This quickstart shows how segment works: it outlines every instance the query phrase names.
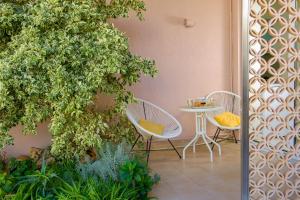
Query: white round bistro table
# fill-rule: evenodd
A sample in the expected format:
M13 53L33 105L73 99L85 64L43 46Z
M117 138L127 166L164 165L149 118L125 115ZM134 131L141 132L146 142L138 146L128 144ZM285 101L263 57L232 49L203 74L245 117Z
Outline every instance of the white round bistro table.
M211 148L208 142L206 141L208 140L213 143L218 147L219 151L219 155L221 155L221 146L209 137L208 136L206 132L206 120L205 113L208 112L215 111L221 109L221 107L209 106L204 106L200 107L196 107L198 108L190 107L184 107L180 109L181 111L191 113L195 113L195 115L196 129L194 138L184 147L183 152L183 159L185 159L185 152L187 148L193 144L193 152L195 152L196 143L201 136L203 140L206 145L207 146L210 153L210 157L211 163L213 160L213 153Z

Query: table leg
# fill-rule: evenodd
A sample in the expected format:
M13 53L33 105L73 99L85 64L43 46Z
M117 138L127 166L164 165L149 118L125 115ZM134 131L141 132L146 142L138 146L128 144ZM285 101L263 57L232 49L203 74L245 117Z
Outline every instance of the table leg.
M196 133L194 138L184 147L183 152L183 161L185 158L185 153L186 149L196 141L199 137L200 136Z
M208 143L207 140L208 140L218 146L219 154L221 157L221 147L218 143L213 140L207 135L206 128L206 117L202 115L202 120L201 118L202 123L203 139L209 150L211 155L211 161L213 161L213 152L211 147Z
M213 160L213 152L207 140L208 140L218 146L219 151L219 155L221 155L221 146L217 143L207 136L206 131L206 119L203 113L196 113L195 122L196 120L196 132L194 138L184 147L183 152L183 159L185 159L185 152L187 148L193 144L193 152L195 152L196 148L196 143L198 139L202 136L202 138L208 149L210 153L210 157L211 163Z
M185 152L188 147L193 144L193 152L195 152L196 148L196 143L199 138L201 133L200 116L203 116L200 114L196 113L195 118L196 131L195 134L194 138L184 147L183 152L183 159L185 159Z
M210 136L205 135L206 138L217 146L219 151L219 155L221 156L221 148L220 144L219 144L209 137Z
M204 142L208 148L208 149L210 153L210 159L212 163L213 160L213 153L209 144L206 139L206 137L203 133L202 136Z
M193 146L193 151L195 154L196 148L196 144L200 137L200 136L202 133L201 123L201 119L202 113L196 113L195 117L196 129L196 133L198 136L196 140L194 141Z
M193 143L193 151L195 154L196 150L196 144L200 137L198 134L197 138Z

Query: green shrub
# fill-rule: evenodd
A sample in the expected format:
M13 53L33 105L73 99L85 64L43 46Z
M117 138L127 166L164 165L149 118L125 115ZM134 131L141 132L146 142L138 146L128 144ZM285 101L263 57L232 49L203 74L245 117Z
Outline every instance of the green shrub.
M95 97L99 93L113 97L114 106L109 109L111 113L123 115L125 105L133 100L133 96L129 91L127 87L139 81L141 74L153 76L156 72L153 61L147 60L130 53L127 39L124 34L107 21L108 19L128 16L129 11L135 11L140 18L142 13L145 9L144 3L140 0L118 0L114 1L94 0L6 0L0 2L0 138L0 150L7 144L13 144L13 139L9 134L10 129L19 124L23 125L25 134L36 133L36 125L50 118L50 130L52 134L52 140L51 153L57 157L70 159L75 155L83 156L89 149L101 146L102 136L117 139L113 134L120 134L120 132L109 131L109 122L113 121L107 118L106 113L96 112L93 106Z
M1 172L0 175L0 197L1 199L5 197L5 196L13 191L14 187L14 182L11 176L10 176L3 172Z
M148 166L135 156L130 154L130 146L124 142L117 145L110 143L106 143L99 152L96 161L89 162L85 163L79 163L77 168L84 180L91 178L98 180L114 181L127 186L127 187L136 191L136 195L135 199L141 200L148 199L148 194L151 190L154 184L156 184L160 178L156 173L153 177L150 174Z
M17 184L18 188L17 190L15 199L20 196L23 200L30 199L36 199L45 198L50 199L55 197L55 191L62 181L52 169L47 170L47 166L44 160L41 169L34 172L32 174L17 178Z
M120 144L116 145L108 142L98 151L97 158L97 160L85 163L78 163L78 167L77 168L83 178L86 179L89 177L95 177L100 178L104 180L112 179L113 180L118 180L118 172L121 165L126 162L130 159L130 149L128 145L124 142Z
M32 160L22 161L18 161L10 158L8 170L11 174L0 173L0 199L22 200L37 199L53 199L67 200L72 199L85 200L141 200L148 199L148 194L151 190L154 184L160 180L158 176L151 177L148 167L135 156L130 154L128 143L123 143L117 145L110 143L106 143L98 152L96 161L81 163L79 161L61 160L47 165L45 159L45 154L43 154L42 165L38 170Z
M18 160L15 158L11 158L8 162L8 172L11 176L16 177L18 177L32 174L33 172L37 170L37 166L35 162L32 160L31 159L27 160Z
M71 199L78 200L100 200L98 199L105 200L131 200L138 199L137 194L134 188L131 188L124 184L113 181L105 181L101 179L94 179L90 177L85 181L81 181L75 182L71 184L66 183L64 186L59 189L57 195L57 199L62 200L67 200Z
M143 163L137 160L132 160L128 161L120 167L119 174L120 172L120 181L126 184L131 188L137 189L138 197L137 199L141 200L148 199L148 194L151 190L154 184L156 184L160 179L160 178L156 173L154 177L153 177L149 175L149 170L146 164Z
M48 170L49 168L56 173L58 177L59 177L63 180L68 183L72 183L80 180L83 179L83 178L77 169L78 165L77 167L78 162L72 161L66 160L68 161L62 161L53 163L51 166L48 166Z
M0 173L4 172L5 171L5 167L6 163L5 162L7 159L7 153L5 151L1 151L0 149Z
M4 163L3 164L2 169L7 168L5 171L0 172L0 198L5 199L23 199L23 197L21 198L16 198L13 194L18 190L19 186L17 186L18 179L21 177L34 174L37 169L37 167L35 163L31 160L25 160L21 161L14 159L16 158L12 158L8 161L6 168ZM26 189L28 188L23 188Z
M3 162L0 158L0 173L4 171L5 167L5 165L4 160Z
M118 144L124 142L124 140L128 143L132 144L135 140L137 135L136 130L132 123L128 120L127 116L123 114L112 112L107 112L105 115L105 122L109 125L109 129L108 129L103 133L101 134L101 138L105 139L107 141Z

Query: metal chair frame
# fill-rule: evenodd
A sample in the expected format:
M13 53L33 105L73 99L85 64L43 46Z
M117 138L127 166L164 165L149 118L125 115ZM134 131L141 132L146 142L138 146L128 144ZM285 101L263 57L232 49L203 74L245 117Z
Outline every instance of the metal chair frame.
M153 138L163 139L168 140L173 149L177 154L180 159L182 158L180 154L170 139L174 138L180 135L182 131L182 128L179 122L171 115L166 111L159 107L147 101L141 99L137 99L137 103L142 104L142 108L141 106L144 120L152 117L147 115L147 106L155 111L155 110L159 111L158 114L164 115L164 117L171 121L174 126L175 123L176 127L171 130L168 131L168 133L160 135L151 132L141 127L133 115L133 112L130 111L130 106L127 107L127 109L126 113L128 117L129 120L131 121L135 128L138 135L132 146L131 150L133 150L139 139L143 138L146 139L146 144L147 162L148 164L150 155Z

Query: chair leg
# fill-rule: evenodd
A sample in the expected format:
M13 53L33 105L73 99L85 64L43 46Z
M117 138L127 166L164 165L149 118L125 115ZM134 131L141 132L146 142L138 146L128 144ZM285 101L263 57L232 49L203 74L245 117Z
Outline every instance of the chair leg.
M219 128L217 129L218 133L217 131L216 134L214 138L214 141L218 142L217 141L217 140L221 131L221 129ZM211 148L213 151L214 145L213 143Z
M176 152L180 159L183 158L181 156L171 141L168 139L169 142L173 148Z
M213 140L215 141L216 136L217 136L220 129L218 128L217 128L214 135L212 139ZM211 146L213 144L211 141Z
M139 135L136 139L134 143L131 148L130 153L132 151L139 139L140 139L141 135L139 133Z
M152 135L149 140L149 142L147 139L147 163L148 165L151 150L152 139Z
M235 135L235 131L233 130L232 132L235 143L238 143Z

